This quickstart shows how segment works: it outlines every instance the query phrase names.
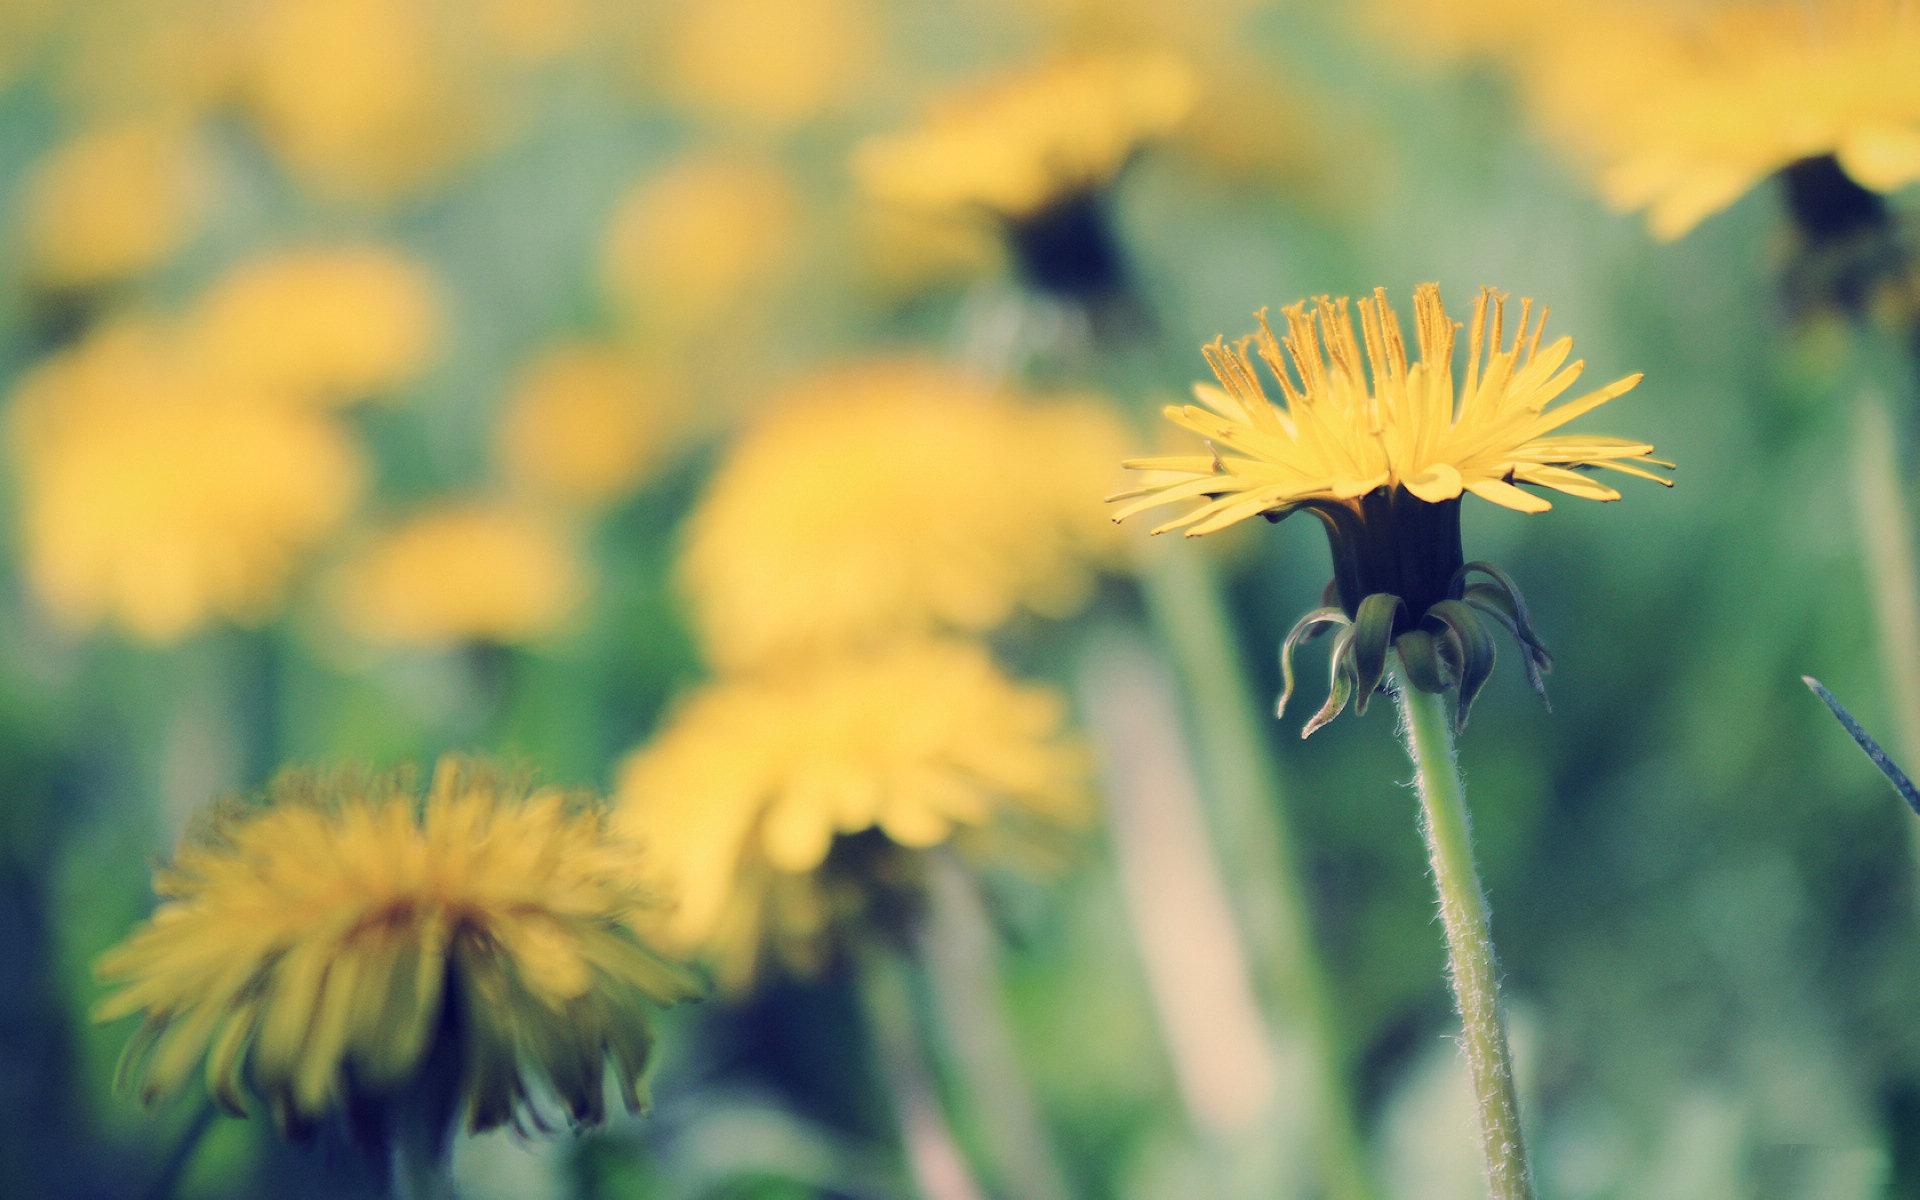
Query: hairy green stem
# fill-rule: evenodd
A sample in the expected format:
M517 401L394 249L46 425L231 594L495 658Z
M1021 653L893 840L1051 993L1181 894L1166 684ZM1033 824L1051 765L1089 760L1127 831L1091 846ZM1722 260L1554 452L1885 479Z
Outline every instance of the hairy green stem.
M975 882L949 855L929 855L931 905L918 962L926 977L934 1022L949 1055L965 1111L972 1116L997 1192L1027 1200L1064 1200L1073 1193L1054 1153L1010 1027L992 929Z
M929 1073L928 1058L917 1025L908 965L893 953L877 949L865 954L860 965L858 984L880 1073L889 1091L902 1150L916 1192L922 1200L984 1200L984 1193L974 1178L949 1125Z
M1300 875L1295 841L1266 741L1262 718L1268 706L1257 700L1234 641L1218 584L1208 563L1197 547L1155 538L1142 550L1142 587L1156 630L1173 654L1192 709L1193 738L1210 785L1215 839L1264 990L1298 1022L1316 1060L1311 1064L1322 1181L1330 1200L1363 1200L1375 1194L1348 1080L1349 1058L1343 1029L1335 1014L1329 977L1316 945Z
M1473 858L1464 793L1455 757L1452 729L1444 697L1412 688L1397 667L1394 688L1422 807L1421 829L1428 853L1447 942L1450 980L1463 1027L1461 1046L1467 1060L1474 1094L1489 1195L1495 1200L1531 1200L1533 1191L1521 1127L1506 1027L1499 1000L1496 965L1487 904Z

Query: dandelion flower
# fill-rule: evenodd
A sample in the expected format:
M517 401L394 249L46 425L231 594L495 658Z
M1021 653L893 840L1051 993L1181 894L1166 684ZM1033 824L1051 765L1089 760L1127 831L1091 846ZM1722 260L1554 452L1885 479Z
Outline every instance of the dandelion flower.
M55 288L84 288L116 281L157 267L183 246L197 225L205 196L204 164L189 130L175 123L137 120L93 129L65 144L37 168L27 185L22 218L31 271L37 280Z
M216 283L199 303L188 325L199 350L226 371L284 394L340 404L390 392L417 376L427 365L439 339L441 318L434 286L421 268L389 250L368 246L291 252L247 262Z
M553 526L530 513L488 501L451 502L413 515L375 540L342 566L336 583L340 614L347 627L370 641L395 644L450 645L473 641L511 644L534 640L556 631L576 609L584 593L584 568L573 545Z
M739 666L924 630L990 630L1022 609L1065 615L1085 600L1097 567L1116 558L1117 544L1088 500L1112 474L1112 460L1100 457L1123 442L1118 421L1091 400L1048 407L1022 403L945 368L913 360L893 359L826 373L796 389L731 450L692 517L681 571L708 653L720 665Z
M172 641L216 619L255 623L271 615L303 557L342 523L358 494L362 474L354 444L326 418L209 372L176 350L152 325L124 320L40 366L20 384L11 416L11 442L19 489L19 516L28 581L57 618L77 628L111 620L150 642Z
M470 61L472 48L458 45L439 6L419 0L267 0L257 15L243 72L243 97L265 140L294 173L326 194L354 200L384 200L419 191L471 154L483 142L487 115L477 63Z
M1141 145L1170 131L1189 113L1195 84L1189 71L1179 62L1155 54L1088 54L1050 62L948 97L916 130L875 139L863 146L856 162L863 180L876 196L912 207L950 212L982 211L1010 220L1026 220L1061 200L1108 184Z
M1831 160L1859 187L1882 194L1920 179L1920 10L1898 0L1851 0L1812 7L1794 0L1761 0L1688 11L1602 8L1590 22L1593 35L1559 38L1560 51L1531 55L1525 72L1535 104L1554 132L1592 161L1607 201L1624 210L1645 210L1655 236L1676 239L1768 178L1804 163Z
M654 739L622 764L616 790L616 826L648 845L661 887L678 901L664 919L667 944L714 958L722 984L737 991L748 984L764 955L797 970L816 965L876 892L911 884L913 853L951 842L986 853L1038 844L1085 819L1085 755L1063 735L1064 703L1052 690L1009 681L980 648L957 640L903 643L871 656L824 660L798 669L711 685L684 700Z
M1587 500L1616 501L1621 494L1592 475L1598 469L1667 483L1652 467L1669 467L1647 443L1559 430L1640 383L1634 374L1556 405L1584 371L1566 336L1541 346L1547 314L1527 299L1508 338L1505 295L1482 289L1469 326L1465 378L1455 385L1455 325L1434 284L1415 292L1417 362L1409 363L1399 321L1382 288L1358 302L1361 332L1357 338L1349 302L1325 297L1284 310L1285 335L1276 335L1262 313L1258 332L1232 346L1218 339L1204 351L1218 383L1195 386L1196 404L1167 407L1168 420L1206 440L1205 454L1136 459L1125 465L1152 474L1144 487L1117 496L1116 521L1157 506L1193 501L1193 508L1154 530L1204 536L1256 516L1277 520L1302 509L1316 515L1328 529L1336 572L1329 605L1296 628L1288 647L1323 623L1345 628L1336 647L1336 671L1358 651L1361 704L1381 678L1389 642L1432 668L1415 681L1462 688L1462 718L1491 661L1491 645L1470 607L1509 627L1528 650L1530 674L1546 665L1522 602L1502 573L1463 561L1459 504L1467 493L1520 512L1543 513L1551 504L1529 486ZM1272 403L1259 376L1256 355L1280 388L1283 404ZM1490 583L1469 583L1475 573L1490 575Z
M610 1060L629 1109L641 1105L640 1078L650 1056L649 1002L670 1002L690 995L688 976L651 950L636 931L649 916L652 900L632 882L635 848L578 796L531 784L488 762L444 758L422 799L407 776L289 773L276 782L265 806L235 806L219 813L155 877L161 903L153 918L100 960L99 973L118 988L97 1011L103 1021L140 1013L145 1019L123 1059L123 1071L149 1102L178 1092L200 1066L212 1097L236 1116L261 1102L290 1133L304 1133L335 1111L354 1114L426 1094L450 1099L448 1118L473 1131L540 1121L533 1098L551 1089L576 1123L604 1120L603 1075Z
M579 343L556 346L541 355L524 370L509 400L499 428L499 451L505 477L531 494L576 507L590 507L612 501L634 488L660 459L670 439L667 404L661 381L622 351L609 347Z
M881 51L877 14L871 0L790 0L773 6L757 0L707 0L675 9L666 29L661 83L674 99L687 110L737 124L778 130L789 128L846 107L854 92L873 76Z

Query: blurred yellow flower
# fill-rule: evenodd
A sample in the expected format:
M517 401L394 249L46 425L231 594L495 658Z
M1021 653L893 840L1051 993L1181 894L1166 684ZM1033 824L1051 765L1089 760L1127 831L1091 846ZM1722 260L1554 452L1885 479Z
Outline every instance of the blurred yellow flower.
M870 81L883 55L876 6L871 0L784 0L776 5L757 0L705 0L673 7L666 28L661 84L678 103L696 113L745 125L784 129L845 108L855 93Z
M251 1095L291 1133L305 1133L328 1115L371 1099L452 1093L450 1119L475 1132L519 1120L543 1089L552 1089L573 1121L604 1120L603 1072L610 1059L627 1106L637 1110L652 1043L646 1005L690 996L690 977L651 950L636 932L652 902L633 882L634 845L616 836L587 799L529 783L494 764L442 758L422 799L408 776L289 772L271 787L266 806L229 806L186 841L154 881L162 903L151 919L100 960L99 974L119 987L98 1009L99 1020L144 1015L122 1065L150 1103L180 1090L203 1059L207 1089L227 1111L243 1116ZM446 1063L453 1080L423 1080L430 1063Z
M1086 599L1096 568L1118 557L1118 544L1091 498L1115 476L1109 452L1125 443L1121 426L1099 403L1083 399L1049 407L1018 402L966 376L927 362L908 359L870 363L823 374L799 387L751 430L721 464L691 519L681 572L706 649L714 662L735 666L931 629L988 630L1025 608L1053 615L1068 612Z
M30 273L40 283L59 288L79 288L113 282L158 266L179 249L197 228L206 196L205 166L190 130L177 123L139 119L82 132L38 165L27 184L21 217Z
M773 161L716 151L693 155L636 184L618 203L610 222L604 248L603 281L613 299L638 325L671 333L710 331L752 299L764 299L793 267L801 217L801 200L789 176Z
M594 28L595 0L479 0L475 10L476 22L493 46L508 57L530 63L548 62L576 50Z
M1752 0L1701 9L1599 7L1578 34L1558 37L1527 55L1521 70L1534 106L1558 139L1591 160L1607 202L1623 210L1644 210L1656 237L1676 239L1774 174L1804 160L1830 156L1861 187L1885 193L1920 179L1920 8L1900 0L1849 0L1812 6L1793 0Z
M112 620L148 641L172 641L216 619L258 622L271 616L302 556L343 522L358 493L362 473L354 444L326 418L204 370L150 325L127 321L107 327L33 371L20 385L11 414L11 443L18 479L21 532L28 580L55 617L78 628Z
M1064 736L1065 703L1052 690L1007 679L980 648L966 642L935 640L906 642L872 656L824 660L790 671L711 685L684 700L651 743L632 754L618 772L615 826L649 847L649 878L677 901L664 921L669 946L712 957L722 986L739 991L750 983L763 956L800 971L818 965L840 923L871 903L888 916L875 893L912 884L913 861L900 853L957 841L987 853L1056 835L1086 819L1086 756Z
M1361 516L1367 494L1404 492L1428 506L1456 502L1467 492L1519 512L1546 512L1549 501L1516 485L1529 484L1587 500L1618 500L1619 493L1585 472L1596 468L1668 482L1639 463L1665 467L1649 443L1554 431L1637 386L1642 376L1632 374L1549 410L1583 373L1584 361L1569 361L1571 337L1540 346L1548 311L1525 298L1510 342L1505 338L1505 294L1482 288L1469 329L1466 376L1456 395L1453 364L1458 325L1446 314L1437 285L1425 284L1414 293L1419 361L1409 365L1399 322L1382 288L1358 302L1365 353L1346 299L1296 303L1284 311L1286 335L1276 336L1262 312L1257 333L1230 347L1219 338L1204 351L1220 386L1196 384L1196 404L1166 407L1167 419L1206 440L1206 454L1136 459L1126 465L1155 475L1148 485L1114 498L1133 501L1115 511L1115 521L1159 505L1197 500L1196 506L1153 531L1184 530L1187 537L1206 535L1257 515L1282 515L1307 506L1322 512L1345 507ZM1254 352L1281 388L1284 406L1270 401L1256 371Z
M257 15L243 76L243 93L265 139L294 173L322 191L357 200L381 200L420 189L473 152L485 136L486 83L470 42L454 36L449 9L426 0L267 0Z
M1112 52L1066 57L985 82L944 99L915 130L869 140L857 152L855 167L863 183L876 198L920 209L1025 220L1056 204L1098 189L1112 180L1140 146L1171 131L1189 114L1195 95L1194 75L1181 61L1161 54Z
M339 610L344 623L358 635L374 642L423 645L448 645L471 641L510 643L530 641L556 631L575 610L585 591L584 570L575 546L552 525L531 513L488 501L451 502L417 513L380 536L341 567L336 581Z
M244 263L211 286L190 317L189 333L198 351L224 371L293 397L339 405L391 392L421 373L438 347L442 316L433 283L420 267L391 251L374 245L290 251Z
M590 507L614 500L636 487L662 456L672 436L663 382L621 349L577 342L550 348L522 371L498 428L500 464L507 481L537 497L569 506Z

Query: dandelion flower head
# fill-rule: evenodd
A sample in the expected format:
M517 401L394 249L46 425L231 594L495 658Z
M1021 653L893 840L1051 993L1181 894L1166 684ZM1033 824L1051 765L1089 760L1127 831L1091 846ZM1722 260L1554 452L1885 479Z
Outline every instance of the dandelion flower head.
M1698 9L1637 6L1597 8L1581 35L1558 38L1523 63L1523 80L1551 132L1592 163L1603 195L1620 210L1645 210L1651 230L1662 239L1678 238L1776 173L1806 160L1832 158L1859 187L1886 193L1920 179L1920 8L1903 0L1852 0L1812 5L1793 0L1748 0Z
M27 183L22 219L30 269L36 281L58 288L82 288L113 282L159 266L186 243L197 223L205 197L205 165L189 128L175 122L140 119L104 125L74 137L38 166Z
M691 518L680 573L710 658L729 668L871 641L903 631L987 631L1022 610L1065 615L1084 601L1098 568L1117 560L1120 545L1090 499L1113 478L1111 452L1123 443L1119 421L1091 399L1051 405L1022 402L950 369L911 358L872 362L823 373L784 398L729 452Z
M533 512L497 500L449 501L416 513L383 532L340 566L335 583L340 616L348 629L371 642L398 645L447 646L470 642L513 644L533 641L558 630L577 609L585 590L585 568L574 545L560 529Z
M567 343L548 349L527 366L515 385L499 427L499 449L504 475L528 493L574 507L590 507L613 500L636 487L667 451L673 430L663 381L621 349L585 343Z
M1178 59L1158 54L1109 52L1063 58L999 78L946 98L917 129L868 141L859 152L855 166L865 186L876 198L910 207L947 213L980 213L1018 222L1103 187L1117 175L1139 147L1171 131L1186 117L1194 102L1195 79Z
M893 855L958 841L986 853L1075 826L1085 818L1085 755L1064 734L1065 705L1054 691L1008 680L980 648L957 640L910 640L874 654L825 660L800 668L713 684L685 699L653 740L622 764L616 789L618 825L649 846L662 890L677 900L664 925L669 945L712 957L725 987L745 987L764 955L798 970L819 964L841 922L858 913L873 890L902 879L905 863Z
M743 126L780 131L841 110L863 84L871 81L882 58L879 13L871 0L790 0L773 6L756 0L709 0L676 8L666 25L663 61L658 66L662 84L680 105L692 112Z
M375 1098L434 1087L418 1077L434 1063L451 1063L459 1123L474 1131L539 1120L531 1099L551 1089L576 1123L598 1123L605 1115L602 1083L609 1060L628 1107L639 1107L641 1074L651 1053L646 1008L690 995L687 974L655 953L638 932L655 901L633 882L634 847L608 830L606 818L579 797L530 783L486 762L445 758L421 798L406 776L289 773L276 782L265 806L231 806L185 842L155 878L161 902L153 917L99 962L99 973L117 988L98 1010L103 1021L139 1013L144 1019L123 1060L123 1070L150 1102L179 1091L199 1068L214 1099L235 1115L262 1103L290 1133L304 1133L331 1112Z
M426 368L439 340L441 314L434 286L421 268L390 250L364 246L287 252L246 263L219 280L200 301L189 325L202 353L229 372L285 394L339 404L393 392Z
M11 415L11 449L20 495L19 514L28 581L57 618L79 629L110 620L148 641L169 642L217 619L254 623L270 617L304 557L343 523L359 493L362 475L357 447L328 417L206 369L153 324L123 319L34 369L20 384Z

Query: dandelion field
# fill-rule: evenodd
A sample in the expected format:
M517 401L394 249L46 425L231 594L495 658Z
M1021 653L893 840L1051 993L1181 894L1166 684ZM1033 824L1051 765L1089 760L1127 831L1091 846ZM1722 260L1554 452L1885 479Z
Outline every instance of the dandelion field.
M1902 0L1308 4L513 0L0 1L0 1089L0 1196L435 1197L494 1200L1644 1197L1880 1197L1920 1193L1920 819L1801 679L1816 676L1893 764L1920 766L1920 588L1911 464L1920 441L1920 12Z

